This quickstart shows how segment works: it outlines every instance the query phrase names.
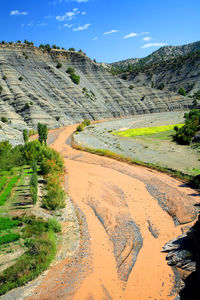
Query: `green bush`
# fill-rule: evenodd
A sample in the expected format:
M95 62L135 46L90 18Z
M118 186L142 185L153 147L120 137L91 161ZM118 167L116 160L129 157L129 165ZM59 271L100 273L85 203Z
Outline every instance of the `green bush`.
M83 124L85 124L85 126L89 126L91 123L91 121L87 119L84 119Z
M1 116L1 120L3 123L7 123L8 121L8 119L7 118L3 116L2 118Z
M66 72L66 73L70 74L75 73L75 69L71 67L69 67Z
M29 130L25 129L23 131L23 138L25 143L29 142L28 141L28 131Z
M48 135L48 129L46 125L44 124L38 123L37 129L38 133L38 139L42 145L43 141L44 142L46 146L46 144Z
M47 222L48 224L48 228L56 233L62 232L61 231L61 225L57 220L56 218L50 218L50 220L49 218Z
M18 226L19 222L20 221L12 219L9 217L0 217L0 231L1 231L13 228Z
M159 90L163 90L165 86L164 83L160 83L158 87Z
M23 81L23 77L21 76L17 79L19 79L19 81Z
M7 181L7 177L5 176L4 175L1 179L0 184L0 192L3 190L5 185Z
M62 63L57 63L56 69L57 68L58 69L62 68Z
M20 218L26 225L24 229L24 237L28 236L24 244L28 249L22 256L18 258L17 262L13 265L9 267L0 274L0 295L4 294L8 291L12 289L23 285L29 281L34 279L41 273L48 268L50 264L55 256L56 252L56 240L54 232L48 227L48 223L39 218L37 219L34 217L23 217L25 218Z
M75 48L71 47L70 49L69 47L69 51L75 51Z
M12 146L8 141L2 141L4 142L0 142L0 170L10 170L12 167L21 166L25 163L24 148L22 145L20 145L13 147Z
M185 119L185 125L177 130L176 132L173 136L173 138L178 144L189 145L195 135L200 129L200 110L196 109L192 109L189 113L186 113L184 117Z
M77 126L76 131L79 132L83 131L84 130L84 126L85 125L81 124Z
M38 173L34 172L31 177L30 180L30 192L33 203L35 205L37 201L38 189L38 179L37 174Z
M50 174L47 178L47 182L46 189L47 191L45 196L43 197L42 206L49 210L54 210L64 208L65 206L66 193L65 192L62 185L63 181L61 177L56 173L52 174Z
M178 93L183 96L186 96L186 92L184 88L180 87L182 88L179 88Z
M200 175L198 175L194 177L190 180L190 185L194 188L200 189Z
M7 201L11 194L12 190L14 187L19 178L20 177L16 175L12 177L3 191L0 195L0 205L2 205Z
M17 233L8 233L10 234L6 234L2 236L0 236L0 245L10 243L16 241L20 239L20 235Z
M80 82L80 76L74 73L71 73L70 77L73 82L78 85Z

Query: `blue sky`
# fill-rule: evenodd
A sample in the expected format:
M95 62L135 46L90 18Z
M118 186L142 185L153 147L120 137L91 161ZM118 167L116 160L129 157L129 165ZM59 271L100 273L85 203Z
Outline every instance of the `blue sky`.
M163 45L179 45L200 40L200 0L137 0L39 0L1 0L0 21L0 40L11 41L23 40L26 39L33 42L37 45L46 43L53 44L66 48L73 47L78 50L81 49L90 57L99 61L111 62L134 57L144 57L157 49Z

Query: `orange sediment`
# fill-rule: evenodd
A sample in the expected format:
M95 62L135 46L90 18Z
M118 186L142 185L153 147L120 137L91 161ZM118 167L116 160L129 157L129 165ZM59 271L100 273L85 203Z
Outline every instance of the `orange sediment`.
M67 259L52 267L29 299L71 299L82 300L93 299L97 300L108 299L140 300L153 299L174 299L176 294L172 293L175 282L174 274L171 267L167 265L166 254L161 252L165 243L181 234L181 226L175 226L172 217L162 209L158 202L147 189L146 178L154 177L154 185L161 183L166 184L166 196L171 185L176 191L174 202L181 192L183 201L185 196L185 203L188 199L188 194L193 192L188 188L180 187L180 182L164 174L141 167L128 165L121 162L72 149L66 142L76 126L70 126L63 130L51 146L63 155L67 172L68 192L71 198L84 215L90 240L89 247L91 252L79 263L88 264L90 272L82 274L75 270L72 262L70 268L66 268L68 261ZM132 255L135 251L132 245L136 245L135 233L130 233L124 224L130 224L132 220L135 223L143 239L143 244L138 254L134 266L132 266ZM68 275L70 269L71 277L75 276L73 292L68 293L67 283L63 281ZM126 263L130 270L123 278L123 273L128 271L122 266ZM154 237L149 227L149 223L158 235ZM200 199L196 196L192 199L198 203Z

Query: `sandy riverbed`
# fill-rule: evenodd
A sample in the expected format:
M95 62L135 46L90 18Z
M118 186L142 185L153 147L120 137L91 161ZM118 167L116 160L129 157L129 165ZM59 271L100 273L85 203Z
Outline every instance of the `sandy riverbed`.
M82 246L73 258L67 259L52 267L29 299L75 299L79 300L94 299L122 299L126 300L163 299L174 299L176 294L174 291L175 279L173 271L167 264L162 248L165 243L181 234L181 229L184 225L175 226L173 219L160 205L164 200L165 208L169 207L168 211L182 223L190 222L197 212L194 204L200 202L200 197L195 194L193 190L183 186L180 182L165 175L145 168L127 165L120 162L75 150L65 143L75 127L68 127L61 132L51 146L64 156L68 179L68 191L74 203L81 212L82 240Z

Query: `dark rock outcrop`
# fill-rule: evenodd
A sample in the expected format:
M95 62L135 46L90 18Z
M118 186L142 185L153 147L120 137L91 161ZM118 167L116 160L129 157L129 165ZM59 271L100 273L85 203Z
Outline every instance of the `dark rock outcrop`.
M191 300L200 298L200 214L197 221L195 224L188 232L169 242L163 247L163 252L168 252L167 256L168 264L176 268L181 275L182 279L185 281L181 283L182 287L178 299L185 300Z

